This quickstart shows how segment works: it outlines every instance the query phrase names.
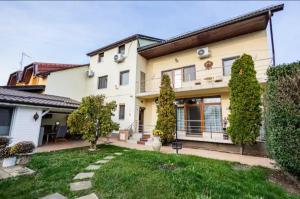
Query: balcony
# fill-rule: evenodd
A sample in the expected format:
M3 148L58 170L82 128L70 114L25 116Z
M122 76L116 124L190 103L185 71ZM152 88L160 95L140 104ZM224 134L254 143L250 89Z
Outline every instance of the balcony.
M223 67L215 67L209 70L203 69L205 70L196 70L195 79L190 81L184 81L182 73L175 73L171 76L172 86L173 87L177 97L191 95L195 94L196 91L198 95L199 94L212 94L217 92L221 92L228 91L228 84L230 79L230 75L226 76L223 75ZM161 73L157 73L152 75L147 73L145 80L137 81L137 85L138 91L136 96L140 98L153 98L158 96L159 94L161 79ZM260 65L262 66L257 65L255 68L257 73L256 77L261 84L266 83L267 79L266 73L268 66L266 65Z

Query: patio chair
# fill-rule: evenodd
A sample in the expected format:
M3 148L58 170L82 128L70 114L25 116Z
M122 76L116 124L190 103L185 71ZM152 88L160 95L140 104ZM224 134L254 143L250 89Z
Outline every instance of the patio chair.
M55 141L56 142L61 140L62 141L68 141L65 137L67 133L67 126L59 126L56 136Z

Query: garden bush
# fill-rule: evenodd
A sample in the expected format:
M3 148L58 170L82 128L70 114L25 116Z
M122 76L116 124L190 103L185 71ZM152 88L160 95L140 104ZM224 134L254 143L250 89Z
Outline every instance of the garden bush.
M283 169L300 178L300 62L296 62L289 64L284 64L268 69L268 80L265 97L265 102L266 116L265 114L267 147L270 154Z
M11 149L13 153L18 154L28 153L32 153L35 147L33 143L34 142L28 141L21 141L23 142L19 142L13 146L12 147Z
M15 155L11 149L11 147L8 147L0 149L0 159L12 157L14 155Z
M2 148L6 148L4 147L8 146L9 142L10 142L10 138L6 137L0 137L0 150Z

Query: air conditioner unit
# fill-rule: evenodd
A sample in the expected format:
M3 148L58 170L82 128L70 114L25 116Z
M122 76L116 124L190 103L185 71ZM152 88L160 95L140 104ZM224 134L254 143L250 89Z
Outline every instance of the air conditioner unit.
M125 57L123 54L119 53L114 56L114 60L116 63L120 63L120 62L124 61Z
M87 71L87 76L90 78L94 77L94 71L90 70Z
M203 47L205 48L201 48L197 49L197 54L200 59L209 57L210 55L210 53L208 47Z

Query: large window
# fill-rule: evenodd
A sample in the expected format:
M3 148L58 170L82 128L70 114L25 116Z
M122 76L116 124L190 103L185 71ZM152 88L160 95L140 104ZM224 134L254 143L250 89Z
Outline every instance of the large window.
M124 118L125 120L125 106L126 105L123 104L119 105L119 119L123 120Z
M208 132L222 132L222 126L221 109L221 105L213 104L206 104L205 107L204 113L205 121L204 119L205 131Z
M107 86L108 76L101 76L103 77L99 77L98 80L98 89L102 89L107 88Z
M223 72L224 76L228 76L231 75L231 69L233 64L235 60L239 58L237 55L236 57L226 58L222 60L223 62Z
M0 107L0 136L8 136L9 134L10 129L11 121L13 110L12 108Z
M196 73L195 66L191 66L183 68L183 81L192 81L196 79Z
M128 71L124 71L120 72L120 83L119 81L120 85L128 85L129 83L129 71L127 70Z
M177 130L181 131L184 130L184 107L177 107Z

